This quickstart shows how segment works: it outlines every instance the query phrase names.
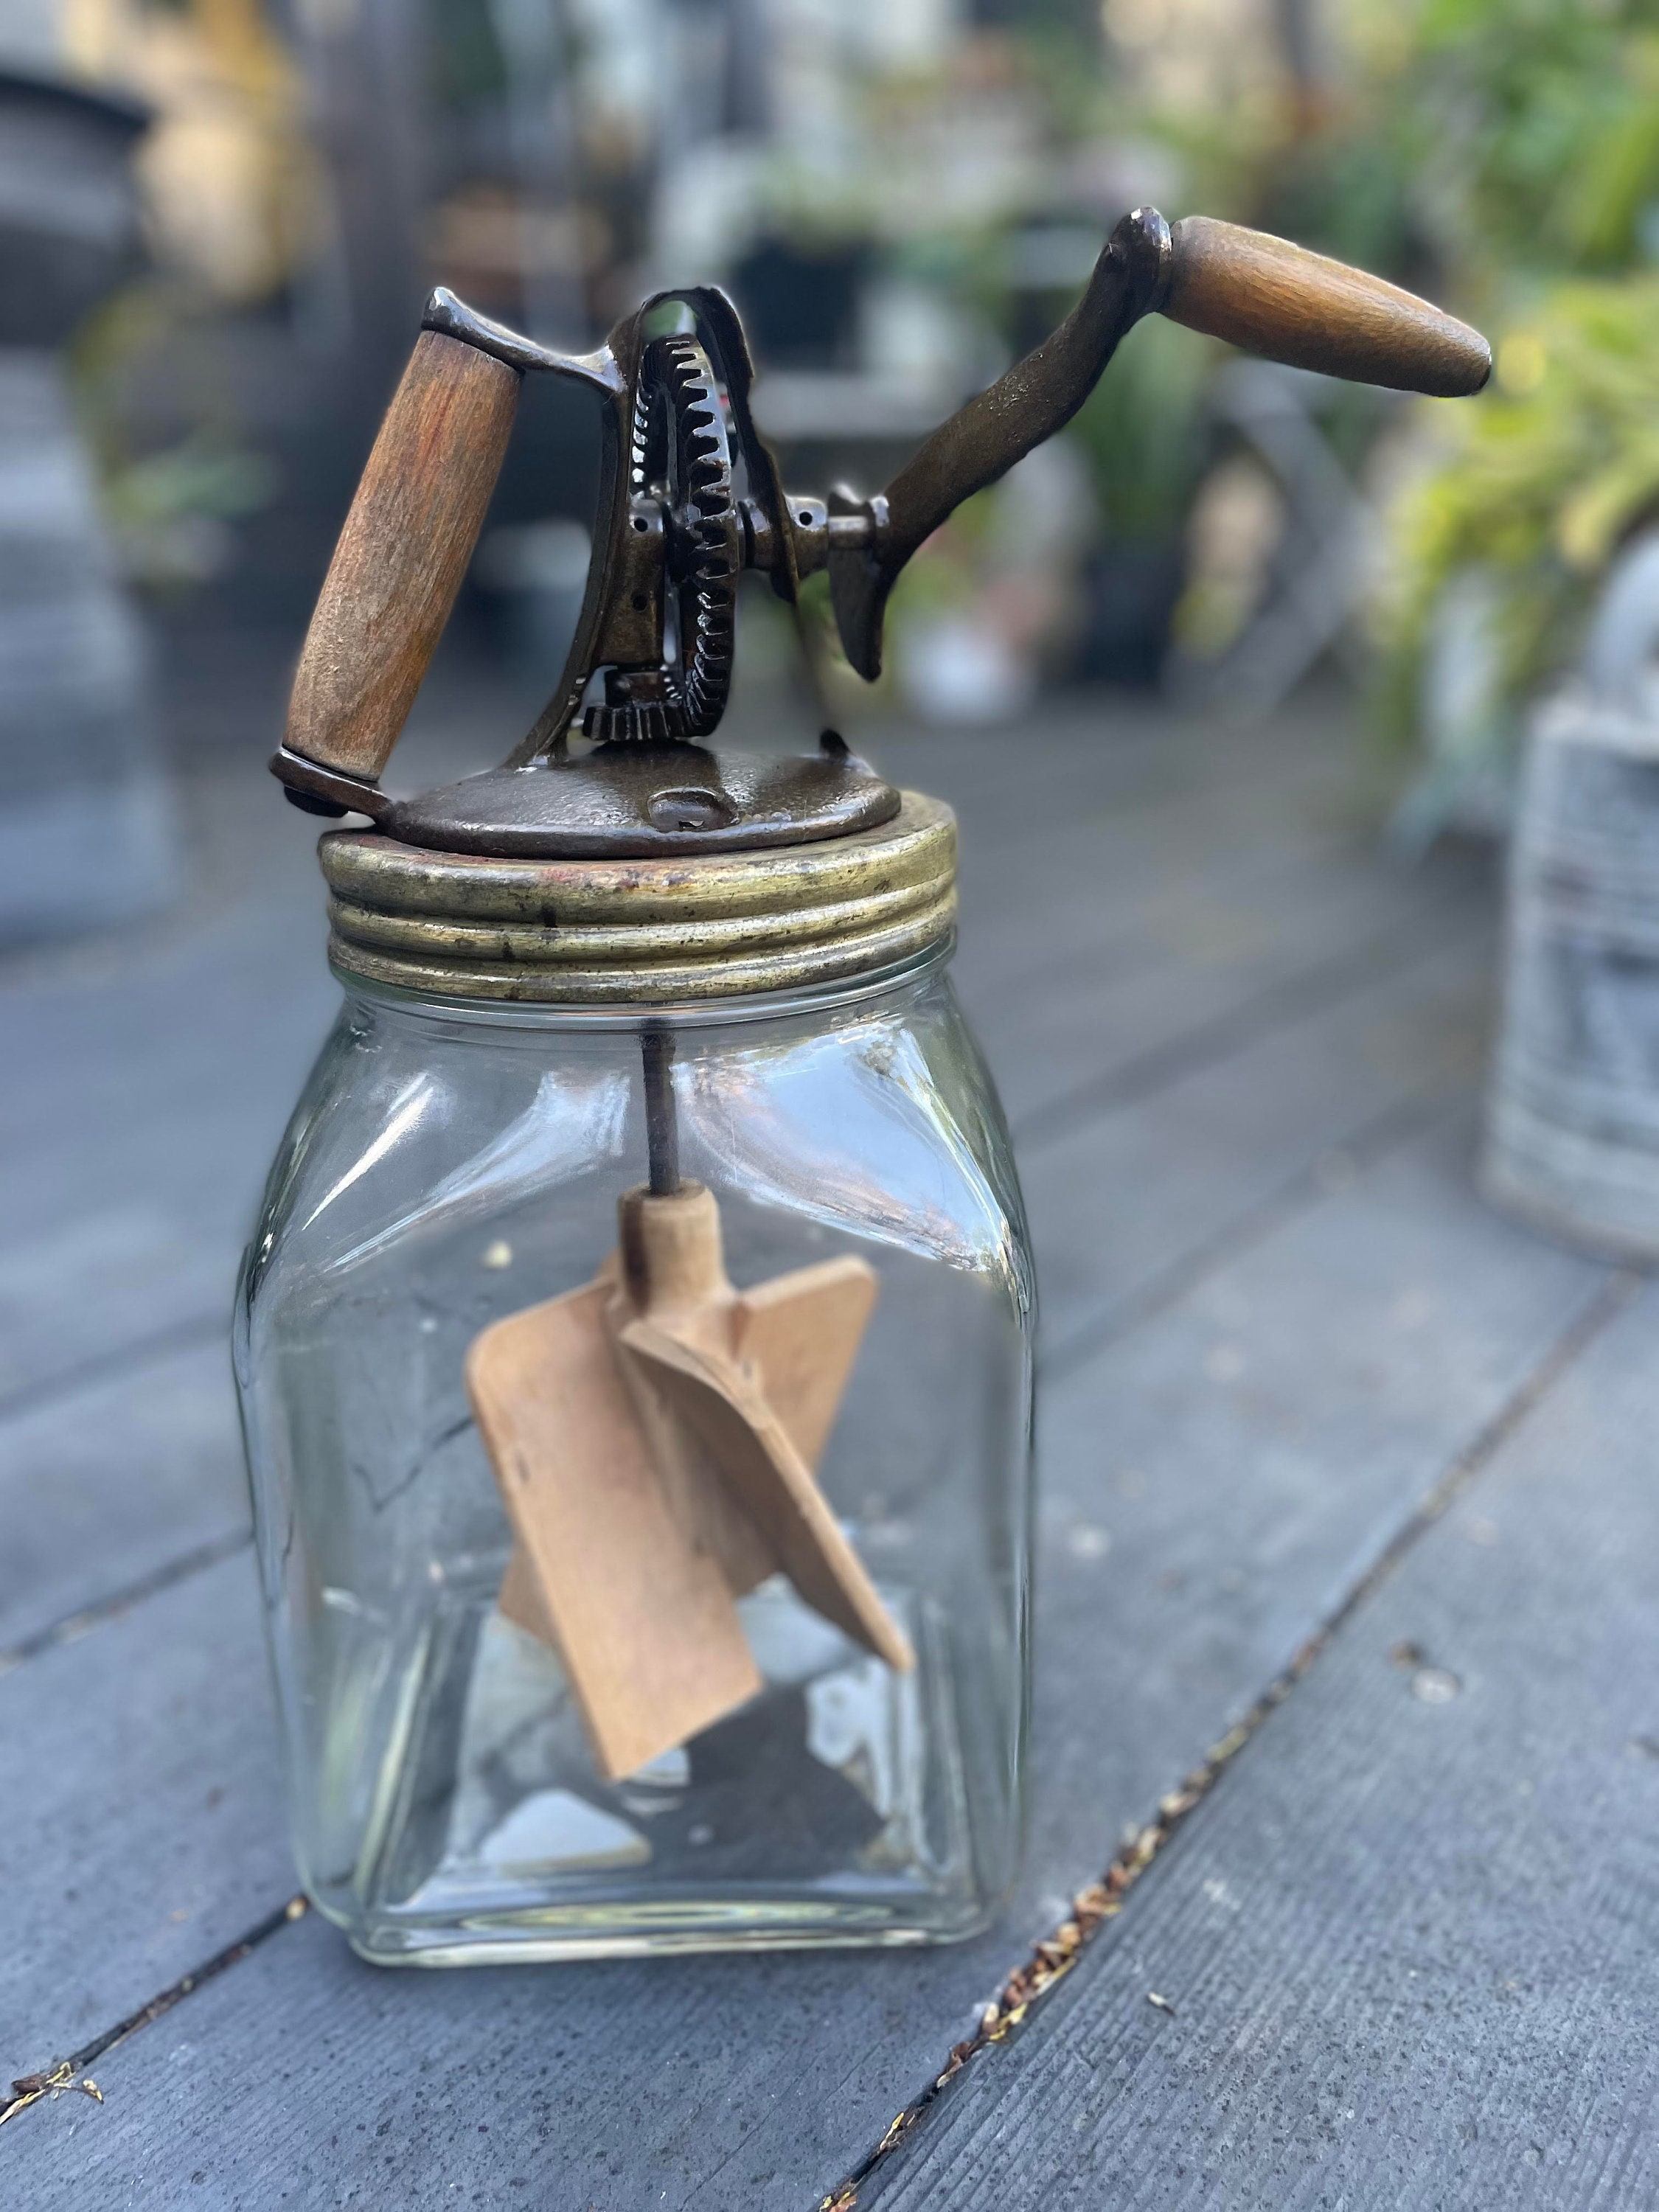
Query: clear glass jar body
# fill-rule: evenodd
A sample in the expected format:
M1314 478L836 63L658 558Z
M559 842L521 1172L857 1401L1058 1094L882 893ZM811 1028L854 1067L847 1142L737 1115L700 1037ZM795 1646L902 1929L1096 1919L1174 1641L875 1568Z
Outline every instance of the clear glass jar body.
M297 1858L308 1893L368 1958L435 1963L703 1948L951 1940L985 1924L1018 1856L1027 1689L1033 1291L1022 1209L1001 1112L936 951L896 975L724 1005L653 1012L672 1028L682 1166L719 1200L729 1273L739 1289L837 1254L860 1254L878 1274L878 1301L817 1474L833 1510L918 1655L914 1674L891 1672L771 1577L738 1605L765 1687L746 1707L622 1783L599 1773L556 1656L497 1610L510 1531L462 1379L467 1347L486 1324L591 1279L616 1243L617 1195L644 1178L640 1013L461 1004L347 982L348 996L279 1152L239 1290L235 1354Z

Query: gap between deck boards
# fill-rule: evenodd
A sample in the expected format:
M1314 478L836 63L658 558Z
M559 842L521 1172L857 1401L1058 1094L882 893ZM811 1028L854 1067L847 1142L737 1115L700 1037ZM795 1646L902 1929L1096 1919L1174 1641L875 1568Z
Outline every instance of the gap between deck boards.
M1488 915L1478 908L1460 929L1446 927L1468 899L1455 892L1427 904L1347 950L1267 984L1244 1000L1016 1117L1012 1130L1017 1146L1034 1153L1065 1138L1099 1115L1147 1101L1159 1091L1407 969L1416 963L1476 940L1492 927Z
M1121 1911L1126 1894L1230 1764L1310 1670L1357 1611L1495 1455L1500 1448L1628 1302L1643 1278L1626 1270L1609 1276L1402 1522L1285 1666L1194 1771L1160 1800L1154 1812L1097 1880L1080 1893L1072 1917L1040 1942L1008 1978L975 2034L952 2048L939 2072L899 2115L841 2188L820 2201L820 2212L853 2212L865 2185L913 2131L963 2068L1024 2027L1032 2007L1074 1964L1091 1935ZM55 2066L70 2077L55 2084L64 2094L101 2055L163 2016L304 1915L304 1899L294 1898L276 1906L228 1944ZM52 2090L46 2088L19 2097L0 2110L0 2118L13 2117ZM191 1555L179 1562L173 1583L209 1564ZM246 1536L222 1547L223 1553L243 1547ZM154 1593L146 1586L131 1593L131 1602Z
M881 2137L837 2188L818 2201L816 2212L853 2212L866 2203L865 2185L914 2132L965 2069L1025 2027L1032 2008L1072 1969L1097 1932L1121 1912L1127 1893L1238 1755L1316 1663L1344 1627L1494 1457L1504 1443L1629 1303L1645 1278L1637 1271L1620 1270L1610 1274L1593 1298L1413 1509L1288 1662L1195 1769L1159 1800L1154 1814L1116 1854L1101 1877L1076 1895L1071 1917L1036 1943L1007 1978L973 2035L951 2047L939 2072L895 2118Z
M197 1546L165 1562L143 1577L59 1618L0 1650L0 1678L50 1650L79 1639L100 1626L250 1547L252 1540L252 1527L243 1527Z
M1056 1376L1176 1304L1210 1273L1438 1121L1448 1118L1466 1105L1464 1094L1395 1100L1190 1253L1183 1255L1112 1312L1066 1338L1043 1362L1045 1374ZM1277 987L1260 995L1279 1016L1255 1025L1212 1021L1194 1026L1190 1053L1164 1048L1147 1058L1162 1062L1156 1079L1097 1107L1103 1113L1139 1100L1157 1088L1334 1003L1386 974L1362 953L1325 966L1343 972L1345 988L1320 993ZM246 1528L192 1547L132 1583L120 1587L0 1650L0 1676L56 1646L75 1639L246 1547L252 1534ZM281 1926L285 1905L86 2047L95 2057L172 2008L185 1995L241 1959ZM99 1366L142 1365L176 1349L177 1328ZM1442 945L1418 945L1394 965L1402 967ZM1037 1152L1065 1133L1060 1127L1039 1134L1029 1148ZM1350 1607L1346 1604L1314 1640L1320 1645ZM179 1326L193 1338L210 1325L200 1321ZM69 2063L77 2069L94 2061L79 2054ZM44 1386L42 1396L58 1395L58 1385ZM913 2109L926 2108L938 2084ZM75 1378L65 1377L61 1389L72 1390ZM1397 929L1380 936L1397 939Z
M1443 897L1344 953L1268 986L1238 1007L1195 1024L1178 1036L1033 1112L1020 1124L1022 1152L1035 1159L1090 1119L1118 1111L1352 997L1453 945L1474 939L1485 926L1484 916L1448 938L1443 925L1459 902ZM1382 1110L1137 1289L1116 1307L1090 1316L1040 1351L1041 1372L1057 1380L1097 1350L1169 1307L1217 1267L1268 1237L1278 1226L1334 1188L1343 1170L1359 1173L1455 1105L1443 1097L1394 1100ZM0 1676L228 1556L249 1540L246 1528L190 1547L129 1583L117 1585L0 1649ZM202 1341L225 1327L222 1315L186 1316L162 1330L0 1399L0 1422L27 1416L57 1401L162 1361Z
M1391 1151L1464 1109L1466 1098L1457 1096L1397 1099L1192 1251L1181 1255L1101 1321L1091 1322L1042 1354L1039 1369L1045 1380L1057 1380L1104 1347L1171 1307L1218 1268L1264 1241L1291 1219L1383 1159ZM0 1649L0 1678L58 1645L71 1641L241 1551L252 1543L252 1529L245 1527L191 1547L128 1584L119 1585ZM133 1350L131 1358L100 1363L95 1380L106 1379L108 1371L161 1358L206 1332L203 1323L191 1328L186 1340L175 1331ZM0 1405L0 1419L14 1410L10 1402ZM44 1396L57 1395L55 1384L45 1387Z
M128 1340L39 1381L21 1385L0 1395L0 1422L27 1416L62 1398L111 1381L227 1334L228 1316L225 1307L216 1306L212 1310L187 1315L158 1330Z
M112 2027L103 2031L70 2055L37 2073L13 2080L10 2099L0 2104L0 2127L41 2100L84 2091L102 2102L101 2093L86 2078L88 2069L116 2045L164 2016L190 1996L242 1960L271 1936L305 1916L311 1908L307 1897L299 1893L267 1915L204 1962L187 1972Z

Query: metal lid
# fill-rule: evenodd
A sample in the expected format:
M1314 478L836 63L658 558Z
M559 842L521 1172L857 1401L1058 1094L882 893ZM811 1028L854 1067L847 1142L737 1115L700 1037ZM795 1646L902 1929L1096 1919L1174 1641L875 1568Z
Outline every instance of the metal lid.
M956 824L949 807L921 793L905 793L895 817L874 829L816 843L668 858L516 860L421 849L372 831L332 831L319 841L319 860L331 891L331 959L344 975L449 998L580 1005L656 1005L739 996L845 978L887 968L944 939L955 921Z

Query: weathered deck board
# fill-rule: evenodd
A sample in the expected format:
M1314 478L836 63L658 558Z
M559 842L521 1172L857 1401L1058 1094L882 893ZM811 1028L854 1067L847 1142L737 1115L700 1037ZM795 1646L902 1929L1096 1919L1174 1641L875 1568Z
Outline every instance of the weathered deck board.
M732 2203L797 2206L854 2160L924 2079L1067 1892L1104 1863L1123 1821L1139 1816L1288 1655L1344 1583L1581 1314L1600 1271L1538 1248L1480 1212L1462 1186L1466 1131L1441 1131L1328 1199L1058 1388L1049 1406L1035 1813L1029 1870L1013 1914L993 1936L961 1949L901 1958L725 1960L405 1978L363 1969L320 1927L286 1931L177 2014L100 2063L103 2112L46 2111L12 2151L45 2212L92 2185L113 2201L162 2202L186 2142L208 2205L256 2206L262 2170L302 2170L325 2130L338 2185L394 2186L402 2203L441 2204L455 2185L486 2202L520 2171L544 2187L554 2166L597 2207L704 2202L718 2172ZM203 1765L241 1778L253 1826L260 1777L242 1739L262 1670L251 1633L222 1639L210 1682L190 1665ZM130 1695L143 1708L178 1664L183 1592L170 1593ZM203 1935L250 1920L241 1861L208 1858L204 1881L234 1876L231 1904L202 1912ZM123 1843L90 1775L65 1810L100 1813L99 1859ZM23 2064L66 2044L47 2009ZM1103 1558L1077 1557L1077 1527L1110 1532ZM27 1669L33 1677L92 1652L91 1641ZM112 2017L147 1993L123 1980ZM73 2126L74 2156L52 2148L57 2127ZM1103 1719L1101 1683L1121 1685ZM212 2053L210 2070L177 2055Z
M967 994L1011 1072L1048 1274L1048 1317L1073 1364L1047 1399L1035 1817L1028 1873L1003 1927L969 1947L927 1954L712 1960L404 1978L365 1969L314 1919L281 1934L97 2067L111 2103L39 2106L0 2136L32 2211L97 2202L264 2207L276 2175L295 2202L804 2204L865 2153L1064 1899L1238 1710L1582 1313L1601 1272L1536 1245L1480 1212L1468 1192L1466 1115L1480 1000L1479 908L1462 877L1403 878L1351 852L1340 750L1312 723L1217 743L1149 718L1065 723L1019 758L1006 739L902 740L884 763L958 799L964 823ZM0 1486L60 1462L67 1480L33 1533L17 1618L30 1624L134 1581L133 1565L197 1543L230 1495L207 1382L144 1528L125 1462L64 1439L147 1419L166 1436L161 1387L186 1389L193 1349L143 1362L159 1306L188 1329L202 1284L223 1282L257 1179L330 1002L304 826L275 853L230 781L213 801L248 864L204 941L182 924L65 994L61 964L24 983L34 1077L13 1098L0 1212L49 1237L148 1196L190 1248L150 1302L117 1281L87 1340L131 1355L97 1401L74 1375L98 1350L71 1344L60 1393L0 1427ZM0 1679L0 1741L32 1816L0 1844L13 1953L0 1976L0 2060L21 2072L112 2022L277 1905L290 1887L251 1578L243 1558L200 1573ZM209 1049L189 994L225 1014ZM118 1043L143 1080L109 1091ZM216 1178L216 1204L190 1210L193 1175ZM135 1025L100 1036L118 996ZM215 1109L216 1054L234 1065Z
M216 1545L248 1526L248 1511L224 1333L221 1324L198 1343L108 1376L0 1421L0 1654L164 1569L180 1557Z
M173 1341L182 1328L224 1323L240 1250L270 1158L337 999L297 884L287 897L270 894L219 925L204 948L161 942L127 974L8 994L8 1130L0 1159L0 1204L7 1255L0 1267L0 1397L23 1391L32 1397L146 1340Z
M142 931L14 963L4 988L10 1060L0 1100L0 1407L20 1395L32 1402L149 1345L159 1354L219 1324L265 1161L337 997L319 958L323 926L308 825L277 805L252 760L200 773L193 787L199 862L184 909ZM1037 749L1062 788L1031 790L1030 764L1006 739L970 738L959 750L969 833L1008 860L969 872L965 897L973 934L1002 953L1024 944L1027 967L1046 943L1070 938L1087 967L1063 1054L1016 1027L1002 1055L1018 1103L1101 1073L1238 1000L1237 947L1255 941L1256 975L1295 973L1335 937L1358 944L1406 908L1421 890L1376 867L1342 870L1308 908L1279 890L1285 869L1307 868L1310 841L1330 868L1329 831L1304 825L1310 778L1334 784L1340 751L1327 742L1310 763L1307 738L1263 732L1225 757L1226 775L1193 784L1198 732L1149 739L1137 725L1127 737L1108 715L1103 729L1063 720ZM1245 836L1217 862L1219 893L1243 873L1267 912L1287 909L1274 931L1245 916L1218 927L1212 890L1207 937L1171 927L1166 881L1216 848L1220 824L1194 817L1243 805L1253 810ZM469 722L441 698L410 737L410 776L452 772L476 738ZM1018 859L1081 792L1091 804L1038 870ZM996 1006L1049 1005L1054 993L1003 987L981 994ZM894 748L937 767L938 741L909 739ZM1127 937L1102 952L1100 916ZM1007 809L1024 789L1018 834L1007 829ZM1126 830L1115 800L1129 800L1136 827ZM1134 886L1148 911L1129 912Z
M1340 998L1369 962L1377 972L1395 960L1399 933L1438 911L1448 936L1467 918L1471 893L1487 905L1484 868L1455 854L1414 872L1384 863L1352 818L1352 772L1326 720L1230 735L1164 727L1151 742L1133 720L1081 744L1073 731L1022 746L1004 742L968 790L950 785L962 823L963 939L957 979L991 1056L1016 1131L1036 1136L1052 1108L1091 1081L1111 1080L1154 1050L1176 1048L1200 1026L1230 1018L1243 1030ZM922 758L914 772L936 777L946 762Z
M0 1947L0 2075L6 2080L81 2045L232 1941L295 1887L278 1799L276 1743L251 1553L243 1551L0 1679L0 1867L6 1941ZM0 2133L0 2167L27 2169L28 2138L15 2122ZM0 2203L26 2206L0 2179Z
M1043 825L1075 820L1080 808L1101 810L1124 825L1172 803L1195 819L1218 806L1236 817L1239 809L1253 809L1265 842L1300 835L1296 823L1310 812L1352 824L1358 814L1354 754L1346 739L1347 717L1327 701L1306 701L1274 720L1223 734L1208 717L1175 714L1163 703L1131 694L1105 694L1052 704L1040 723L1011 730L995 726L943 732L874 720L855 741L895 783L945 791L973 836L983 836L1000 850L1024 836L1044 836ZM735 744L776 745L776 726L766 717L746 724L734 715L726 721Z
M308 830L247 773L206 776L196 793L213 839L204 918L151 931L126 951L77 949L27 967L9 1006L20 1050L0 1109L10 1145L1 1163L0 1364L30 1418L9 1428L0 1387L0 1482L44 1491L0 1583L29 1589L21 1626L0 1622L0 1646L41 1626L61 1589L65 1613L131 1583L166 1558L177 1510L175 1554L202 1541L196 1497L228 1497L236 1478L185 1443L190 1478L159 1483L135 1515L136 1474L109 1454L100 1503L96 1445L72 1450L76 1473L58 1498L52 1395L88 1383L94 1394L58 1417L66 1432L170 1398L185 1349L203 1352L185 1437L233 1431L228 1378L208 1349L222 1339L235 1258L266 1157L335 998L316 953L319 928ZM1067 1252L1073 1222L1064 1176L1040 1173L1044 1145L1096 1115L1127 1072L1140 1093L1234 1056L1257 1027L1292 1025L1308 1009L1283 997L1310 975L1315 1011L1363 992L1375 930L1418 946L1468 928L1468 901L1425 900L1422 882L1326 849L1306 785L1334 787L1341 754L1322 733L1255 733L1225 757L1228 776L1192 782L1201 734L1122 740L1065 725L1038 750L1096 800L1076 879L1036 860L985 868L965 886L970 937L1000 951L1067 939L1096 964L1075 981L1079 1018L1043 1016L1058 1031L1045 1052L1024 1013L999 1058L1039 1105L1061 1085L1099 1082L1107 1094L1022 1143L1034 1192L1056 1200L1040 1220L1051 1341L1085 1340L1091 1316L1069 1311L1073 1281L1099 1288L1087 1249ZM1105 1246L1113 1285L1124 1295L1225 1229L1273 1171L1224 1139L1201 1188L1177 1160L1184 1243L1166 1237L1152 1212L1114 1221ZM963 812L994 826L1003 804L1032 781L1006 741L974 738L967 766L978 771ZM1344 1097L1314 1099L1294 1068L1279 1079L1302 1103L1297 1127L1279 1132L1279 1160L1349 1134ZM1237 785L1259 817L1201 879L1168 884L1237 823ZM1055 988L994 992L992 1011L1054 1007ZM1140 817L1133 837L1100 794L1126 788ZM1164 1188L1134 1159L1123 1196L1139 1201ZM1334 937L1353 957L1334 992L1327 975ZM1250 1066L1273 1105L1272 1054L1258 1046ZM435 774L457 742L435 727L426 737ZM1111 1144L1081 1166L1092 1183L1106 1172ZM995 919L1012 885L1016 927ZM123 1547L142 1517L143 1541L131 1557ZM1253 992L1279 993L1257 1018Z
M1551 1355L1606 1279L1596 1265L1530 1247L1523 1234L1485 1215L1464 1185L1469 1121L1460 1114L1200 1282L1159 1319L1120 1340L1053 1389L1044 1457L1042 1650L1037 1672L1035 1855L1060 1899L1103 1867L1121 1827L1190 1766L1332 1609L1430 1486ZM1119 1769L1118 1738L1136 1746L1133 1774Z
M1178 1070L1143 1100L1109 1101L1045 1143L1021 1148L1021 1175L1040 1261L1047 1353L1062 1358L1103 1328L1152 1277L1202 1247L1318 1158L1409 1106L1425 1107L1468 1086L1478 1067L1487 994L1487 953L1466 941L1425 955L1309 1019L1273 1030L1213 1064Z
M1652 1443L1659 1420L1659 1290L1650 1285L1602 1333L1339 1638L1156 1864L1128 1908L1013 2043L977 2063L860 2199L883 2212L987 2204L1018 2212L1102 2206L1639 2206L1659 2197L1659 2008L1654 1959L1659 1939L1659 1681L1652 1661L1659 1505ZM1437 1670L1443 1703L1424 1699L1421 1666ZM1148 2006L1149 1988L1170 2000L1173 2015Z
M1489 902L1468 896L1462 882L1406 881L1377 864L1316 854L1243 882L1190 875L1132 898L1114 890L1109 904L1119 925L1110 934L1077 928L1056 890L1018 933L1024 960L1004 949L994 963L971 888L964 893L965 932L957 984L994 1066L1017 1137L1029 1147L1085 1115L1107 1097L1146 1091L1176 1071L1222 1058L1245 1040L1321 1010L1485 920ZM1090 901L1097 912L1106 906L1097 884ZM1034 949L1030 940L1039 930L1048 941Z

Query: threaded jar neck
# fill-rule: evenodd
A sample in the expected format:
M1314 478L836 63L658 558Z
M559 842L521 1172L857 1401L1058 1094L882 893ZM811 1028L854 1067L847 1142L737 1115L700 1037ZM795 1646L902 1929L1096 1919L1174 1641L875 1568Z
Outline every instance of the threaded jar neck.
M948 806L908 792L895 819L872 830L816 843L673 859L522 860L453 854L410 847L370 831L333 831L321 839L319 856L330 889L331 961L343 976L446 999L592 1007L670 1006L796 990L893 969L948 939L955 918L956 825Z

